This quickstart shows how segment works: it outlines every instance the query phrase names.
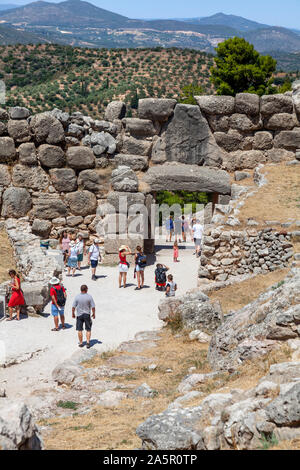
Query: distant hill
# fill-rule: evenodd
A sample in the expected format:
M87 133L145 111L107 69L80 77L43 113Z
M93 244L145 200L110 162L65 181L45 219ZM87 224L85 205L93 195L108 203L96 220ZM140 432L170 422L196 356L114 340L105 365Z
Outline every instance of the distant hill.
M297 34L288 29L277 27L270 27L263 29L255 30L244 34L245 39L254 45L256 49L263 53L273 51L282 52L287 51L292 52L296 52L300 51L300 35Z
M236 36L243 37L252 43L259 52L285 52L290 53L300 51L300 33L289 29L265 25L239 16L220 13L209 17L179 20L171 19L155 19L151 20L133 19L95 6L88 2L79 0L68 0L58 3L52 3L45 1L38 1L19 7L0 12L0 24L20 28L29 33L34 34L48 42L75 46L95 48L118 48L171 47L195 49L207 52L213 53L218 44L228 38Z
M37 35L20 29L14 28L1 24L0 25L0 45L23 44L36 44L45 42L44 38Z
M263 24L253 21L247 19L239 16L233 15L227 15L223 13L218 13L208 17L198 18L184 19L184 21L191 23L203 25L221 25L236 29L237 30L243 32L249 31L257 29L264 28L268 27L268 25Z
M15 4L3 4L1 5L0 6L0 11L10 10L11 9L16 8L19 6Z

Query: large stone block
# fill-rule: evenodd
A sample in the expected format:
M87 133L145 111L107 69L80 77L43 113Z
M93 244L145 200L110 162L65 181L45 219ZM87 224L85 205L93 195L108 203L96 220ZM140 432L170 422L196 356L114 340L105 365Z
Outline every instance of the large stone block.
M236 113L240 113L248 115L258 115L260 110L260 98L258 95L249 93L240 93L236 95L235 100L235 109Z
M24 143L20 145L18 149L19 159L20 163L24 164L25 165L35 165L38 163L37 154L35 146L35 144L31 142L27 142L29 143Z
M11 176L9 171L9 167L5 165L1 164L0 167L0 187L3 186L1 187L9 186L11 181Z
M0 121L7 121L9 119L9 115L8 112L4 109L0 108Z
M293 90L292 99L294 104L295 110L298 115L300 115L300 80L296 80L293 84L292 86Z
M254 118L255 117L251 117L251 118L244 114L240 114L236 113L231 116L229 120L229 124L232 129L240 130L241 131L253 131L258 129L262 127L262 124L258 117Z
M260 131L255 133L253 144L253 149L256 150L267 150L272 148L273 146L273 137L272 133L264 131Z
M94 170L83 170L85 171L80 172L79 176L78 181L79 186L84 189L95 193L99 193L100 191L104 189L104 185L106 184L105 178L101 177L100 173L98 171Z
M235 99L230 96L226 96L209 95L205 96L194 96L202 112L206 114L217 115L229 115L234 113L235 103Z
M131 135L135 137L150 137L158 134L160 129L157 125L155 126L151 120L142 119L134 118L124 118L123 121L124 122L126 131L130 133L130 135Z
M143 171L147 169L148 167L148 158L144 156L129 155L123 154L119 154L114 157L114 163L119 166L127 166L131 168L132 170L137 171Z
M50 220L67 216L67 207L57 194L40 194L34 202L34 208L33 213L36 218Z
M97 201L95 195L89 191L83 190L84 191L79 191L72 193L68 193L65 199L69 207L72 214L77 215L85 216L96 213Z
M193 164L213 166L220 166L222 162L222 153L220 149L217 145L212 133L206 120L201 113L199 107L191 105L177 104L173 118L168 124L165 135L166 155L167 161L174 161L187 164Z
M55 188L58 192L66 192L64 193L76 191L77 187L77 179L75 171L72 169L66 168L63 168L59 169L53 169L49 171L52 183Z
M267 159L266 155L263 151L253 150L248 151L239 151L230 153L224 162L224 166L228 171L232 171L248 169L253 169L257 167L260 163L266 163Z
M130 193L114 192L110 192L107 197L108 204L114 208L116 212L127 213L128 209L132 206L144 206L145 202L145 198L144 194L140 193Z
M64 129L60 121L53 116L49 113L45 112L36 115L31 118L30 123L31 130L34 136L37 143L45 143L53 145L59 144L65 141Z
M29 125L27 121L28 120L9 120L7 124L7 127L9 136L19 143L29 142L31 138L31 134Z
M277 94L273 95L266 95L261 97L261 114L264 116L269 116L274 114L283 113L293 113L293 104L292 97L282 94Z
M151 167L146 174L145 180L150 186L152 191L169 190L180 190L206 192L214 192L222 194L231 194L230 176L226 171L197 166L195 165L171 164L167 163L158 167Z
M65 155L63 151L60 147L52 145L44 144L39 146L38 151L38 157L40 161L41 164L47 168L59 168L64 166L66 161Z
M76 169L81 170L90 169L95 167L95 157L93 151L89 148L81 146L79 147L70 147L67 151L67 162L70 167Z
M239 150L241 145L243 141L243 136L237 131L232 131L229 133L219 132L215 132L214 135L217 144L222 148L228 152L236 151Z
M4 136L7 135L7 127L6 123L0 121L0 136Z
M115 191L120 191L129 192L129 193L138 191L138 179L134 171L129 167L125 166L121 166L112 172L111 179L112 186Z
M120 143L121 151L121 153L133 155L136 155L149 156L151 152L152 146L152 141L150 140L138 139L131 136L130 137L126 136L125 135Z
M30 114L29 110L27 108L23 107L16 106L9 109L9 115L10 119L19 120L28 118Z
M16 155L16 150L14 140L10 137L0 137L0 163L8 163L15 159Z
M51 229L51 222L50 222L46 220L36 219L33 221L32 228L32 233L44 239L46 239L49 237Z
M9 403L1 407L0 414L0 446L1 450L15 451L24 450L33 450L31 451L43 450L44 446L38 429L34 421L32 414L24 403L20 402L12 403Z
M265 121L264 126L266 129L273 130L291 130L295 127L299 125L299 123L296 117L296 115L287 113L279 113L273 115L267 119Z
M125 117L126 111L126 105L124 102L120 101L114 101L110 103L109 103L106 109L105 114L105 119L112 122L116 119L121 119Z
M300 131L282 131L275 137L274 142L274 147L277 148L283 148L289 150L295 150L299 148L300 148Z
M30 210L32 206L32 201L29 192L24 188L18 188L10 187L4 191L3 196L2 211L1 213L2 217L20 218L26 216Z
M18 164L14 166L12 174L12 179L14 186L24 187L29 189L38 190L42 190L46 189L49 185L49 178L47 174L41 167L37 166L30 166Z
M148 98L146 99L140 99L138 107L138 114L140 119L149 119L153 121L166 122L173 114L176 103L176 99L158 99Z

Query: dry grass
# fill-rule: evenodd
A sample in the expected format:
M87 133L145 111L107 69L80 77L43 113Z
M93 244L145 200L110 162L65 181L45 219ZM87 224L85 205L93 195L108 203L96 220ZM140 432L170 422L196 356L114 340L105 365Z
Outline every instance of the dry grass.
M265 176L268 182L263 187L259 188L256 194L246 200L245 205L240 209L239 219L241 223L246 225L249 218L253 218L262 225L267 221L277 221L281 223L287 222L290 219L300 220L300 172L297 167L287 166L285 162L275 165L266 165L261 171ZM243 186L251 179L240 182Z
M41 423L50 427L44 438L46 449L90 449L109 450L113 449L126 450L134 449L140 446L140 440L136 435L136 427L151 415L160 413L165 410L170 403L180 395L177 391L178 385L187 374L190 367L196 367L198 372L209 372L210 368L206 360L207 352L207 345L202 345L196 342L191 342L185 334L176 339L168 329L164 329L161 335L161 340L156 348L143 352L141 356L151 358L157 366L156 371L150 371L141 364L131 367L135 372L130 376L124 378L113 378L122 385L128 383L128 391L132 390L132 385L137 386L146 383L158 393L153 399L137 398L124 400L115 408L106 409L102 407L95 407L92 412L87 415L74 415L65 419L55 418ZM107 356L99 356L86 363L86 367L94 367L105 365L111 354L110 352ZM113 356L131 355L129 353L117 353ZM166 369L172 369L173 373L167 373Z
M234 284L208 294L212 301L220 301L224 313L227 314L232 311L238 310L250 303L270 287L282 281L288 273L289 269L288 268L265 274L267 275L259 275L239 283Z
M209 366L206 360L207 347L196 342L189 341L186 335L175 337L166 328L162 333L162 338L157 348L145 352L142 356L155 358L155 362L158 366L155 371L150 371L139 365L133 367L134 371L133 375L127 378L117 378L113 381L119 381L123 386L128 380L128 391L132 390L131 385L139 385L145 382L158 392L155 397L150 399L136 397L124 400L115 408L95 407L89 414L81 415L74 413L72 417L62 418L55 417L49 420L44 420L39 424L48 427L43 436L46 450L62 449L67 450L132 450L140 447L141 442L136 433L136 428L150 416L164 411L170 403L180 395L177 391L177 387L192 366L196 367L196 373L209 372ZM256 386L259 379L267 374L271 365L278 362L285 362L290 360L290 350L284 346L274 351L267 357L251 362L246 363L239 369L237 374L231 375L225 373L217 378L199 386L193 388L202 392L202 397L185 404L186 407L199 406L204 398L211 393L227 393L233 389L247 390ZM105 356L100 356L86 363L86 367L95 367L106 364ZM173 373L165 373L168 368L173 369ZM112 354L108 353L107 360ZM129 353L117 353L120 355Z
M0 245L1 249L0 266L0 283L1 283L8 280L8 270L10 269L14 269L15 265L12 247L10 243L7 235L5 231L0 231Z
M300 450L300 439L293 439L295 440L283 441L279 442L278 445L275 446L270 449L270 450L274 451L284 450L282 451L293 450Z

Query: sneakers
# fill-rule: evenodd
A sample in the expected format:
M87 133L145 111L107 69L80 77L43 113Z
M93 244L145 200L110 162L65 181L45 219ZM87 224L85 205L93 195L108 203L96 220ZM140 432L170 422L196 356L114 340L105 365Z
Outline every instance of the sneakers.
M86 346L87 349L90 349L91 347L90 343L87 343Z
M97 278L94 274L92 277L93 282L94 281L98 280L97 279Z

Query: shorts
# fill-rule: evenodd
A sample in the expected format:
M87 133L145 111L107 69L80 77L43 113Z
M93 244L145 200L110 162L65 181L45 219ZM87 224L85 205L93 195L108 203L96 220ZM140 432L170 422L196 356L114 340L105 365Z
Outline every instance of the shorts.
M92 322L91 315L89 314L85 314L78 316L76 320L76 331L83 331L83 327L85 326L85 330L88 332L90 332L92 327Z
M201 244L202 240L200 239L195 239L195 246L201 246Z
M55 306L57 305L52 304L51 307L51 313L53 317L57 317L58 315L63 316L64 316L64 307L59 307L59 309Z
M141 267L138 265L136 265L136 272L144 272L145 271L145 267Z
M84 261L83 260L83 254L79 254L77 257L77 261L80 262Z
M91 266L93 269L97 268L98 264L98 260L91 260L90 263L91 261Z
M126 264L121 264L120 262L119 267L119 272L122 273L128 273L129 269L128 265Z
M70 268L77 268L77 258L69 258L68 261L67 266Z

